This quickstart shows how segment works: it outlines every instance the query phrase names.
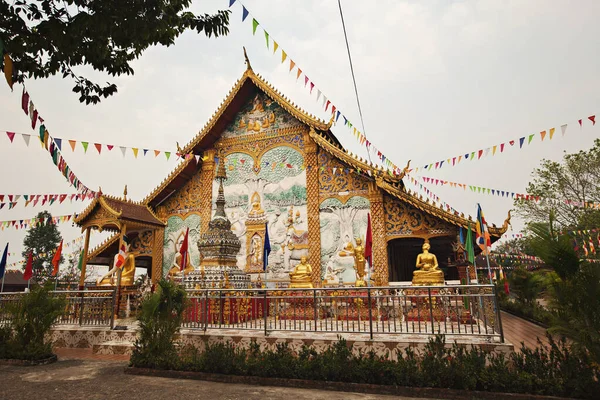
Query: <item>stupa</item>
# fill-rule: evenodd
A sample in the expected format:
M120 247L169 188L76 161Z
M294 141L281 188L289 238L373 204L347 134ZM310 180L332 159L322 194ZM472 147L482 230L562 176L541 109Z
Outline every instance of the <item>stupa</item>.
M220 158L215 178L219 186L215 212L206 233L202 234L198 244L198 248L201 255L200 268L185 276L185 287L190 289L197 288L232 288L237 289L248 288L250 283L250 277L237 266L237 255L241 247L241 242L231 229L231 223L225 214L225 200L223 183L227 178L223 158Z

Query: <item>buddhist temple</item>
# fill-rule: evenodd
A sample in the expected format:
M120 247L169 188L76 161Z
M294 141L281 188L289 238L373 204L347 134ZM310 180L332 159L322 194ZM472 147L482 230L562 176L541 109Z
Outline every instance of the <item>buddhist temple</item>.
M373 255L368 278L379 285L412 280L417 258L425 241L448 280L457 261L457 240L460 228L474 228L474 221L407 190L402 181L410 167L391 173L348 152L330 130L335 120L323 121L305 112L253 71L246 57L247 68L208 122L192 140L179 150L180 163L142 202L102 194L74 221L86 231L86 264L110 265L126 234L136 267L145 267L153 281L166 277L175 265L185 232L189 229L189 267L192 272L210 268L210 259L221 251L220 263L244 272L254 281L263 277L263 265L267 265L268 280L284 284L290 281L289 275L305 256L308 265L302 271L311 271L312 286L321 287L330 283L352 285L357 279L355 268L355 249L365 238L369 213L372 221ZM92 229L113 231L114 235L96 248L88 250L89 234ZM501 237L510 223L510 215L502 226L488 226L492 242ZM230 231L229 239L211 243L217 225ZM268 236L271 250L265 261L264 242ZM221 170L221 179L217 179L217 170Z

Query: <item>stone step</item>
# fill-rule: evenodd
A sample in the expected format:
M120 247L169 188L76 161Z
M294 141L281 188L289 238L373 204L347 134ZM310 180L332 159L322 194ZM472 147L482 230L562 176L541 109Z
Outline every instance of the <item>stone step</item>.
M102 355L131 355L134 348L133 343L129 342L119 341L109 341L98 344L94 344L92 347L92 353Z

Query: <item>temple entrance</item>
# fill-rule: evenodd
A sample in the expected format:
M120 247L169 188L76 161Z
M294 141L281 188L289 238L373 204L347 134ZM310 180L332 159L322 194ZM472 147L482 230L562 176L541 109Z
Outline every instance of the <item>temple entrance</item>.
M417 257L422 251L422 246L425 240L421 238L397 238L387 242L389 282L412 281L413 272L416 268L415 266ZM429 239L431 246L431 253L435 254L437 258L439 266L444 272L446 280L454 279L455 272L455 268L448 268L448 260L453 258L452 241L451 237L438 237Z

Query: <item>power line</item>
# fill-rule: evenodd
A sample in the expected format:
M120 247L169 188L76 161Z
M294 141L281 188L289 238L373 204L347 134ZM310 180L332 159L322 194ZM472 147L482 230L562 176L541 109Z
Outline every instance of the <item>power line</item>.
M346 44L349 61L355 92L356 96L359 114L360 116L363 133L366 135L366 131L365 129L361 106L360 104L358 91L354 72L349 45L345 24L341 4L341 0L338 0L338 3L340 14L344 35ZM370 153L367 148L367 155L371 163Z

